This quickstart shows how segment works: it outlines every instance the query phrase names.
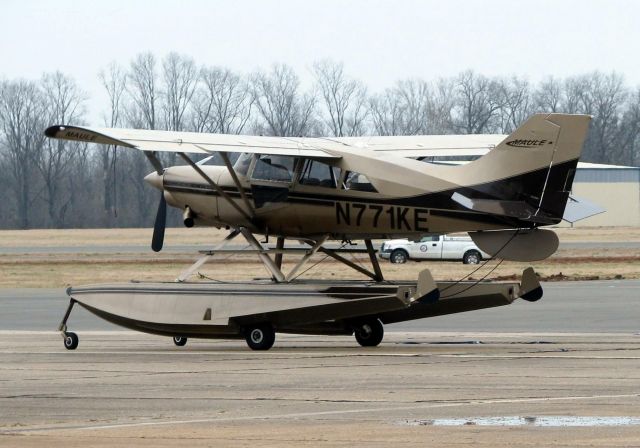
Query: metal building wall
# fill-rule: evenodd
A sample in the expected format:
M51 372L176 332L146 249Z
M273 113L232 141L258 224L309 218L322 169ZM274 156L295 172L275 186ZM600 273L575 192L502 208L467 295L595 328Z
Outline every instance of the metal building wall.
M595 203L606 209L604 213L576 222L573 226L640 226L640 168L578 168L573 185L573 194Z

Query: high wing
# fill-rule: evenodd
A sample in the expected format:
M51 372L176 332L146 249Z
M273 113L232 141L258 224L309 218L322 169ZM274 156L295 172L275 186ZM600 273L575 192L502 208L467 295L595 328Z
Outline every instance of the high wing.
M347 137L331 139L320 139L335 141L356 148L361 148L373 151L383 156L406 157L439 157L462 156L481 156L487 153L507 137L506 135L496 134L479 134L477 135L432 135L398 136Z
M333 138L317 138L254 136L149 130L56 125L48 128L44 133L49 137L54 138L128 147L146 151L158 151L209 154L216 152L241 152L304 157L340 159L343 151L364 149L371 151L378 157L392 156L397 157L473 156L482 156L504 139L505 135L458 135L349 137Z
M252 136L187 132L109 128L101 128L74 126L57 125L48 128L45 132L47 137L62 139L128 147L151 152L155 151L210 154L217 152L238 152L321 158L340 158L320 148L315 147L313 141L318 139Z

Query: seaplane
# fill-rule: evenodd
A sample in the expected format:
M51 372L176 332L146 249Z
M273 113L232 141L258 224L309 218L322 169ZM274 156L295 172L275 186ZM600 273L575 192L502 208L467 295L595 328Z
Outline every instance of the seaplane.
M44 133L50 138L87 142L142 151L154 169L144 180L161 192L151 245L154 252L163 249L167 204L182 211L185 227L212 226L230 231L222 243L201 253L200 258L172 281L78 286L67 289L70 301L59 328L67 350L78 347L78 334L67 330L67 321L75 303L107 321L134 330L170 337L180 347L190 338L243 338L252 350L269 350L274 344L276 333L352 335L361 346L372 347L381 344L385 324L505 305L519 298L532 302L542 298L542 288L532 267L525 269L519 282L506 283L486 281L435 281L427 268L412 282L385 280L377 258L373 240L399 238L418 240L426 235L467 232L479 248L496 259L532 262L548 258L560 245L556 233L543 227L590 216L592 209L570 192L591 116L549 113L533 115L509 136L477 135L392 136L321 138L255 136L87 127L64 124L49 127ZM207 282L190 280L201 265L213 261L216 255L237 251L224 246L239 235L252 247L243 251L259 257L269 277L241 282ZM315 254L325 254L365 277L351 281L300 280L299 273ZM479 156L465 164L435 163L435 158L463 155ZM184 161L184 165L164 167L159 153L174 153ZM367 254L372 267L364 267L348 257L353 253ZM283 256L298 256L296 264L286 273L283 268ZM275 248L259 239L275 237ZM357 248L345 243L363 241ZM195 162L191 156L206 157Z

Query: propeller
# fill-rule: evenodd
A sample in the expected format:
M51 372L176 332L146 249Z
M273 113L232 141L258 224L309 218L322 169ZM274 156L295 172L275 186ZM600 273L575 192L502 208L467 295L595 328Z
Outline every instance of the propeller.
M165 192L161 191L161 196L160 201L157 212L155 221L151 247L153 251L158 252L162 250L165 232L166 222L166 201L164 197L164 193Z

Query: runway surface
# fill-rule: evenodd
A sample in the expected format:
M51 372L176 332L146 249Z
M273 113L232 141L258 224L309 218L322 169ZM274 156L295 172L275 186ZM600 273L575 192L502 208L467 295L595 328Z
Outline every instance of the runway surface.
M83 332L78 350L66 352L58 335L52 332L0 332L0 446L27 447L147 446L152 447L249 446L274 447L323 446L366 447L445 446L529 447L538 446L637 446L640 442L640 339L637 335L601 334L391 333L379 348L358 348L350 337L282 336L270 352L252 352L236 341L189 341L186 347L176 347L167 339L126 332Z
M543 283L544 297L535 304L519 300L508 306L453 315L413 321L388 326L387 331L479 331L502 332L614 332L629 333L640 332L640 280L622 280L616 281L562 282ZM65 311L69 299L63 289L0 289L0 330L55 330ZM69 328L76 330L117 330L118 328L92 315L80 307L75 307L69 321Z
M73 352L65 350L56 328L68 301L62 290L0 290L0 446L22 447L63 446L68 448L98 446L198 447L202 446L267 447L331 446L404 447L414 446L561 447L600 446L613 447L640 446L640 280L545 283L545 298L534 304L518 301L510 306L389 326L380 348L361 349L352 338L278 335L273 350L253 353L242 340L190 340L185 347L175 347L169 338L122 331L76 307L68 324L80 335L80 347Z

